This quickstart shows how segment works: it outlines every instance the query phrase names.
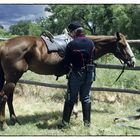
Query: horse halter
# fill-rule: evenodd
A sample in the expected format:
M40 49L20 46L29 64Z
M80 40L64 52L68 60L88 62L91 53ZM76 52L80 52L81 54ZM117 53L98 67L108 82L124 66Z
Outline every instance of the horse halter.
M121 62L123 61L119 58L118 58L121 63L122 64L123 64L122 70L118 77L116 79L113 84L118 81L121 76L124 72L126 65L127 64L129 64L129 62L131 59L132 58L135 56L130 56L129 58L125 58L124 54L121 52L119 45L119 41L117 39L116 44L115 54L119 53L123 59L124 62Z
M115 54L119 53L121 56L124 62L122 62L122 61L119 57L118 59L120 60L121 64L125 64L123 65L128 64L129 64L129 61L135 56L129 56L127 59L121 51L119 45L119 41L117 39L116 44Z

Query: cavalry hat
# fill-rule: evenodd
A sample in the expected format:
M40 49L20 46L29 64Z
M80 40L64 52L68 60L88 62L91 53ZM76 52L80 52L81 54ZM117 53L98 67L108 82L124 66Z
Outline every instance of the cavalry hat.
M82 27L79 22L73 22L69 24L68 27L68 31L71 32L79 28L83 28Z

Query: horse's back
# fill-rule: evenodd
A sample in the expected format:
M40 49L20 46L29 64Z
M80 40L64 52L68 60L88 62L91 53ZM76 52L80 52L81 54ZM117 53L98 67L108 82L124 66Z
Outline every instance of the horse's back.
M6 45L6 47L18 46L16 47L21 46L30 46L28 45L32 46L30 45L36 42L36 40L40 39L38 37L30 36L18 36L13 38L12 38L8 40L7 41L5 45Z
M3 64L3 65L8 72L9 70L7 69L13 69L23 71L27 70L28 65L28 61L31 60L32 62L32 57L36 55L36 56L40 58L40 53L36 53L41 51L37 51L37 46L39 43L41 47L42 44L41 39L39 37L27 36L19 36L17 37L12 38L8 40L7 40L1 50L1 60Z

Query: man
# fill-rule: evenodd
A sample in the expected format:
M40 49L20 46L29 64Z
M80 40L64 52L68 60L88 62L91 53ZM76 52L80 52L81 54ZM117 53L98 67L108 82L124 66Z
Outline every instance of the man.
M95 68L93 64L94 50L95 49L93 41L85 37L84 30L78 22L73 22L68 26L68 30L70 34L73 38L73 42L72 40L67 46L66 51L65 62L66 66L72 67L71 68L71 69L68 76L68 86L67 93L64 106L62 124L58 126L60 127L60 128L65 126L69 123L72 110L75 102L78 96L78 92L80 95L80 100L82 104L82 108L84 125L85 126L89 127L90 125L90 115L91 109L90 90L91 86L95 76L94 70Z

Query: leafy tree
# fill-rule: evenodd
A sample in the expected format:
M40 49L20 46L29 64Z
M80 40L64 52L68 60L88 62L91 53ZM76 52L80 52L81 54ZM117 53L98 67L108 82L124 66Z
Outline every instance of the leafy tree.
M11 25L9 29L11 34L16 35L28 35L29 33L29 28L31 21L19 21L17 24L13 25Z
M61 34L63 29L67 27L70 22L75 20L80 21L82 25L85 29L88 35L89 34L93 34L102 35L100 34L107 35L113 35L117 32L121 32L126 35L128 39L139 39L140 37L140 27L139 29L140 21L140 5L136 4L130 4L132 5L126 4L122 5L118 4L105 4L97 5L93 4L95 5L48 5L51 7L44 10L46 11L54 13L48 17L50 18L44 19L43 20L43 27L53 33ZM139 53L140 51L135 45L134 50Z
M112 35L116 32L118 31L124 33L130 39L136 39L140 38L140 27L139 29L140 21L140 5L132 4L131 5L127 4L123 5L115 4L104 4L96 5L98 4L88 5L78 5L75 4L71 5L50 5L44 9L44 12L49 12L53 13L51 14L46 18L40 18L36 20L36 23L31 23L31 21L21 21L15 25L10 26L10 33L18 35L38 35L44 30L48 30L54 34L61 34L64 28L66 28L71 21L76 21L74 20L80 21L80 22L85 29L86 33L89 34L95 34L99 35L101 34L108 35Z
M88 34L113 34L118 31L128 35L129 38L134 38L132 39L139 38L140 36L140 30L139 26L140 22L140 5L120 5L108 4L102 5L104 4L100 5L50 5L50 8L46 8L45 11L51 12L53 13L48 19L44 20L43 21L44 27L51 31L52 33L56 33L56 31L59 35L65 27L66 28L69 23L74 20L76 20L80 21L83 26Z
M6 37L8 38L12 35L4 29L1 29L0 27L0 37L4 37L2 38Z
M126 24L128 24L127 27L128 27L127 30L128 32L127 33L131 40L132 39L136 39L140 38L140 27L139 29L140 21L140 5L129 5L126 7L126 11L128 18L129 16L129 23Z
M42 33L43 30L41 26L36 23L30 23L29 26L29 35L33 35L38 36Z
M90 9L91 9L90 5L84 6L86 5L50 5L51 11L53 14L54 15L50 16L48 20L50 24L49 23L48 27L52 33L57 32L58 34L62 33L63 29L67 27L68 24L72 21L76 20L81 21L81 24L88 30L93 33L93 29L94 27L92 21L92 19L89 19L90 17L84 15L88 15L90 13Z
M3 25L0 25L0 29L4 29Z
M92 34L97 34L104 33L103 23L106 22L106 26L109 22L103 21L105 20L104 15L105 17L105 13L110 19L110 15L106 14L107 12L106 13L107 6L101 5L50 5L51 11L53 14L53 15L49 17L48 21L50 22L50 26L49 27L50 31L55 32L57 31L59 35L65 27L66 28L69 23L76 20L81 22L82 26L86 29L87 33ZM107 20L109 19L107 18L106 18ZM48 10L47 8L46 10ZM109 12L109 9L108 10Z

